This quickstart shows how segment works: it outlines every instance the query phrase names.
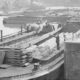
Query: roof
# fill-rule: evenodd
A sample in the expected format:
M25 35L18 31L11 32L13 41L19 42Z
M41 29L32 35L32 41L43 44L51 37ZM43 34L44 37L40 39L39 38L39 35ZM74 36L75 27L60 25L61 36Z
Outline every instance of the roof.
M80 28L80 23L79 25L76 21L76 23L73 23L69 22L71 23L66 23L65 27L64 25L62 31L65 32L73 32L73 33L77 32Z
M68 20L66 21L69 22L80 22L80 17L73 17Z

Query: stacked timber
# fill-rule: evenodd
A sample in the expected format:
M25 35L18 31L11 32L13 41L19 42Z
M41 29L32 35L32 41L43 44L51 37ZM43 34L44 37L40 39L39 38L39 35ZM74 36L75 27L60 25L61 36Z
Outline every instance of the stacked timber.
M9 64L15 66L24 66L25 63L26 65L27 61L27 55L22 53L22 51L18 50L14 51L10 51L6 52L6 64Z

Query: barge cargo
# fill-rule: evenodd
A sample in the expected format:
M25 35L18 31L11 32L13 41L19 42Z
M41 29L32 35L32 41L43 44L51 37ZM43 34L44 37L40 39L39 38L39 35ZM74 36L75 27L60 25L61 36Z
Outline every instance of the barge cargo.
M61 67L64 62L64 46L59 48L61 49L59 50L57 50L56 47L55 40L54 36L56 36L56 34L60 34L61 32L62 27L58 28L56 29L58 30L53 31L40 35L34 35L36 34L35 31L33 35L33 32L27 33L23 33L22 35L14 36L16 37L11 37L7 38L1 42L0 43L0 54L5 54L3 55L4 57L2 64L1 62L0 69L0 80L27 80L36 78L42 76L46 75L54 71L54 72ZM38 69L34 71L35 63L39 63ZM60 41L60 46L62 46L64 42L64 40L62 39L60 39L61 43ZM48 43L52 41L53 41L52 44ZM36 46L34 49L33 46ZM37 62L33 61L36 60ZM38 53L40 54L35 54ZM47 45L47 49L46 47ZM55 80L55 78L53 79Z

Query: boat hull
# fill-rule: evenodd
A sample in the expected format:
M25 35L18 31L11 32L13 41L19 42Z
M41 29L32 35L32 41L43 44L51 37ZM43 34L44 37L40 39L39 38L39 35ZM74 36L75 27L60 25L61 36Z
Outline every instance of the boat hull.
M64 75L63 67L65 66L63 64L61 65L56 69L47 74L46 74L42 76L28 79L28 77L26 77L26 74L23 78L21 77L14 77L10 78L12 77L6 78L4 78L0 79L1 80L63 80L64 78L63 73Z
M48 74L37 78L31 80L63 80L64 78L63 73L64 75L63 66L65 65L62 65L62 66Z

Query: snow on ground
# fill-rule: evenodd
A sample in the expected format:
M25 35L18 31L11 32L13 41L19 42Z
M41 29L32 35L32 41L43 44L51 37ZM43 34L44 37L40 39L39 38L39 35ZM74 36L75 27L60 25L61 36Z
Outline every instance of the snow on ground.
M21 30L19 28L15 28L5 27L3 24L3 19L6 17L2 16L0 18L0 30L4 31L3 32L3 36L9 35L19 32Z
M66 37L66 42L74 42L78 43L76 42L80 43L80 30L75 33L65 33Z

